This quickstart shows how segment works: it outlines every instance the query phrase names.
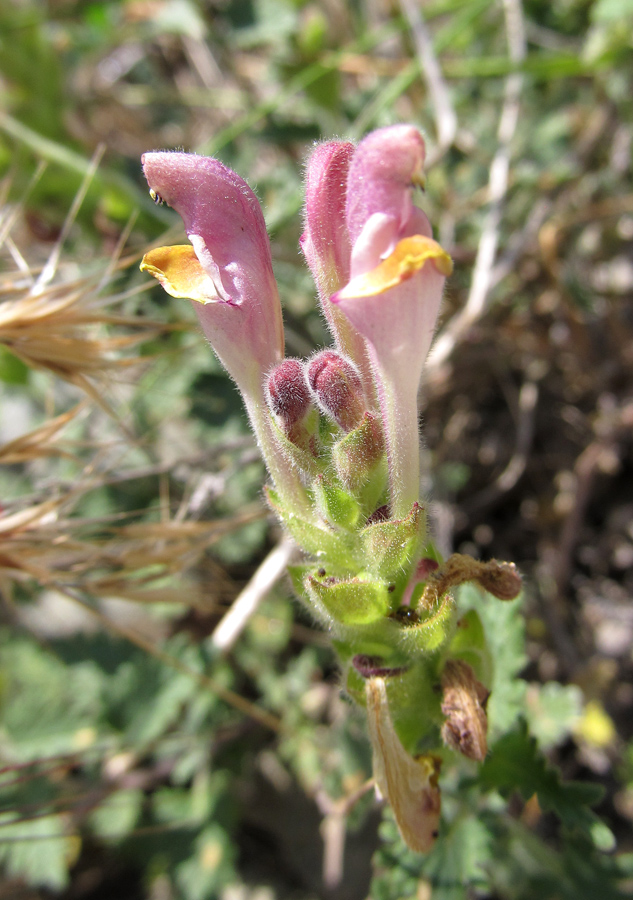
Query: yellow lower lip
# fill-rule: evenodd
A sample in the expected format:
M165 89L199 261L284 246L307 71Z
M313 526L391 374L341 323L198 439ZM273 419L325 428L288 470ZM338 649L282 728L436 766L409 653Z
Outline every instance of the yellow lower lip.
M401 240L391 254L374 269L355 278L346 285L336 296L337 300L375 296L386 292L412 277L429 262L433 264L439 273L447 277L452 273L453 265L451 258L435 240L421 235L416 235Z
M205 304L218 301L217 293L212 281L201 265L191 245L178 245L157 248L145 254L140 266L141 271L146 271L158 280L166 291L175 298L188 299Z

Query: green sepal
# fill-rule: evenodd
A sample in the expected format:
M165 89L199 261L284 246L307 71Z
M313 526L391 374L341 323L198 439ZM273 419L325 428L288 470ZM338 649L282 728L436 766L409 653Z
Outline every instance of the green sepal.
M417 660L408 670L398 677L389 679L387 686L390 707L395 728L404 747L413 755L430 749L434 749L441 745L440 730L444 717L441 711L442 694L438 688L440 681L437 671L437 657L426 656Z
M422 652L427 654L436 652L448 642L454 633L456 621L454 600L451 594L446 592L432 610L417 610L420 620L418 624L413 625L407 624L402 627L400 642L400 646L407 654L412 655Z
M343 667L350 661L353 655L360 654L379 657L384 660L386 666L396 666L405 665L407 660L397 648L393 635L388 633L391 621L387 618L368 625L358 626L339 626L336 630L337 637L333 638L333 645L338 654Z
M401 573L406 571L410 568L425 537L426 527L426 517L424 509L416 502L406 519L377 522L367 526L361 531L360 535L363 558L368 569L374 576L387 580L391 580Z
M313 490L318 507L323 517L333 525L349 529L355 528L361 516L361 509L354 497L322 475L318 475L313 484Z
M441 743L440 728L444 718L441 712L441 691L436 690L440 682L437 672L437 657L416 660L407 669L387 678L387 688L390 708L397 733L405 748L413 755L426 750L437 748ZM365 706L365 680L350 662L346 669L345 688L350 697L362 706ZM385 661L385 665L396 665L395 660Z
M318 427L319 452L322 458L330 460L332 445L338 440L341 434L341 429L330 419L326 416L320 416Z
M314 477L320 471L320 461L317 455L319 416L318 411L313 407L299 425L294 428L297 439L301 443L296 443L288 439L272 415L270 417L272 428L279 447L289 463L304 474Z
M338 574L359 570L357 561L359 549L353 535L349 533L332 530L301 518L292 512L285 509L274 489L266 486L265 491L270 506L284 524L298 545L305 551L318 559L327 561L329 574Z
M367 625L384 618L389 610L389 598L387 585L381 582L365 580L357 577L347 580L339 580L309 575L305 580L305 587L311 600L324 607L335 621L345 626Z
M298 596L303 598L305 594L304 583L306 575L314 569L314 565L298 563L300 564L288 565L287 567L287 571L290 577L294 591Z
M383 498L388 481L388 473L386 455L384 451L384 441L380 425L377 418L366 412L362 422L334 444L331 455L336 472L344 487L352 493L367 510L372 511L378 506Z
M345 687L346 691L353 700L361 706L365 706L366 701L365 680L355 668L353 665L349 665L345 681Z

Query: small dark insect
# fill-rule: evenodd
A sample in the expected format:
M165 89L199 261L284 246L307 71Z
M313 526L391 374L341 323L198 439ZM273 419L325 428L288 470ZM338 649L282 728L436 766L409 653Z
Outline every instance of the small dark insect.
M326 570L323 568L319 568L317 572L318 576L321 577L325 577L326 573Z
M419 623L419 617L416 610L406 605L401 606L392 613L390 617L397 620L403 624L408 625L414 625Z
M151 198L155 204L159 205L163 205L165 201L162 198L155 190L151 189L150 188L149 193Z

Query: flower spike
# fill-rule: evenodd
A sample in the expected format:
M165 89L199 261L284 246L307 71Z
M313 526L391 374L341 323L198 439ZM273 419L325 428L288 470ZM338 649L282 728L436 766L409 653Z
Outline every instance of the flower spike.
M443 563L428 536L426 509L420 498L417 392L452 260L433 238L428 218L414 203L414 188L424 186L425 142L415 126L400 125L375 130L357 145L337 140L315 146L307 165L304 227L300 245L312 272L334 343L305 360L285 357L281 310L263 214L248 184L217 160L179 152L146 153L142 161L153 201L170 205L181 215L190 244L151 250L141 263L173 296L192 299L206 336L240 390L274 485L264 489L270 507L305 555L288 572L312 615L329 631L341 661L345 693L366 710L376 789L391 805L402 838L413 852L431 852L441 827L440 766L453 752L480 763L487 755L487 698L494 667L489 636L495 617L480 617L477 605L462 611L453 592L468 581L502 601L511 601L521 590L521 576L511 563L483 562L455 553Z

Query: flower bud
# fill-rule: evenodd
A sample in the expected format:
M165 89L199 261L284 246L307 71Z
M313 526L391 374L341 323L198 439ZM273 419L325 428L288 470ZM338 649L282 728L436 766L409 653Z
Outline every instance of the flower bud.
M269 407L275 416L285 433L304 418L310 408L311 402L311 397L305 382L303 364L299 359L287 358L273 369L267 379L267 398Z
M308 383L318 404L325 413L335 420L342 430L349 431L360 423L366 410L366 402L360 377L356 369L348 360L331 350L320 351L309 363L306 374Z
M299 242L315 279L321 297L325 300L349 280L351 247L345 218L346 188L349 167L356 147L350 142L331 141L316 146L309 159L306 172L305 230ZM327 304L324 308L329 321L333 313Z

